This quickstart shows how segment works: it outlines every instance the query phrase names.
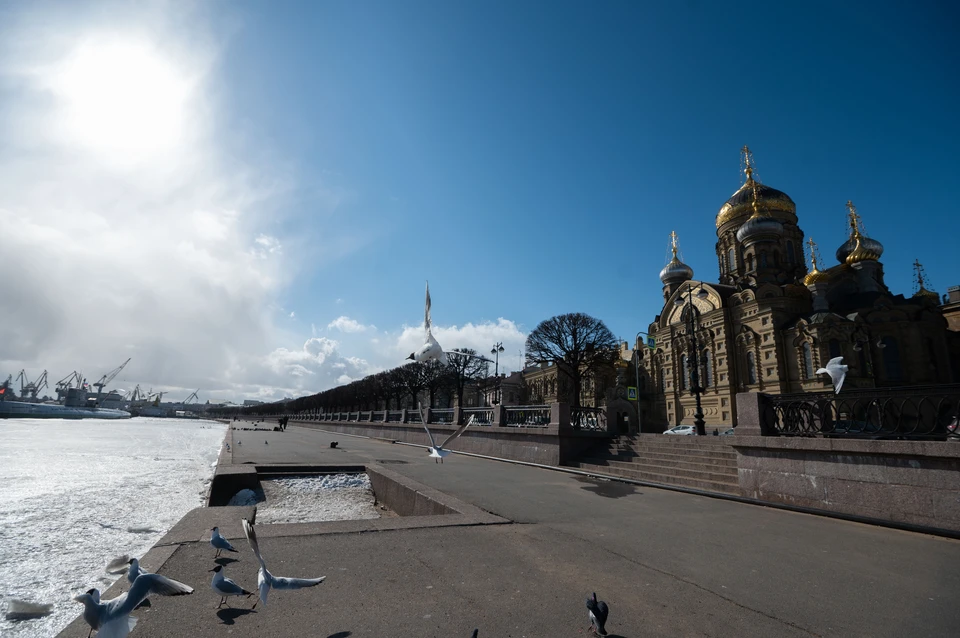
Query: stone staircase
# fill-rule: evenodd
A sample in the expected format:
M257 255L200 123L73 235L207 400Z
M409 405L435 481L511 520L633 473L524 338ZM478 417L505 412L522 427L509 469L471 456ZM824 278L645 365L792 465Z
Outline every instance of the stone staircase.
M637 480L735 495L740 495L736 454L725 437L708 436L704 437L646 434L642 435L620 435L606 446L587 453L577 462L566 463L568 467Z

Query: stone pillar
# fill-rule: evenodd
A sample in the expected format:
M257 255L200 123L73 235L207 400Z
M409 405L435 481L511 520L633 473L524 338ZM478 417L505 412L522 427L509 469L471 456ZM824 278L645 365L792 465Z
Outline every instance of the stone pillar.
M737 418L737 424L734 431L735 435L758 436L777 436L773 423L775 417L770 396L762 393L741 392L736 394L735 403Z
M505 427L507 424L506 412L505 408L502 404L498 404L494 406L494 412L493 425L497 427Z
M463 424L463 410L458 406L454 408L453 415L453 424L458 426Z
M401 410L401 423L407 423L408 421L407 413L407 409L405 408Z
M561 429L570 429L570 408L569 404L563 403L551 403L551 420L550 425L555 426Z
M423 417L426 421L427 424L431 423L432 419L432 413L433 409L429 407L423 412Z

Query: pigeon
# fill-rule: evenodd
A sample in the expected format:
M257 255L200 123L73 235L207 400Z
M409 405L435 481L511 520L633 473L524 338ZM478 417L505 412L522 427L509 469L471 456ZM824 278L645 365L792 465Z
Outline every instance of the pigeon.
M320 584L325 580L325 576L311 579L279 577L272 574L268 571L259 549L258 542L253 524L245 518L242 521L243 528L248 541L260 565L258 576L259 601L255 602L252 608L253 610L260 601L266 604L268 594L271 588L279 590L312 587Z
M478 629L474 629L474 630L472 633L471 638L478 638Z
M418 409L421 416L421 420L430 440L430 448L428 452L431 457L435 458L435 462L442 462L443 458L452 452L444 448L450 442L461 435L474 421L474 416L472 415L466 424L460 427L449 436L439 445L437 445L434 438L427 425L427 421L422 410L422 406L418 405Z
M217 608L218 609L226 603L228 596L247 596L248 598L254 594L244 589L233 581L223 575L223 567L219 565L208 571L215 572L211 584L212 589L222 598Z
M210 543L217 551L215 558L220 556L221 551L228 551L238 553L228 541L224 537L220 535L218 526L211 529L211 536Z
M423 363L433 360L436 360L445 365L448 363L446 355L440 345L432 335L431 308L431 302L428 281L426 288L425 313L425 325L426 337L424 345L407 357L408 359Z
M151 594L166 596L179 596L193 593L193 588L185 584L157 574L143 574L138 577L129 591L113 599L101 602L99 590L94 588L75 597L75 601L84 604L83 618L91 628L87 638L96 629L98 638L125 638L136 624L137 620L129 614Z
M830 377L834 386L835 394L838 394L843 384L848 369L847 365L842 364L843 357L837 357L830 360L827 364L825 368L821 368L816 371L816 374L828 374Z
M604 627L608 617L608 607L606 603L602 601L598 601L595 593L593 593L591 598L587 599L586 603L591 624L590 630L602 636L608 635Z

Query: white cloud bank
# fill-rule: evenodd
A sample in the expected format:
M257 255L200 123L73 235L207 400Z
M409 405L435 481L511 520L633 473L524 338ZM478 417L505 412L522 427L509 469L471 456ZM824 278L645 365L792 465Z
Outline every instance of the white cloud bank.
M341 332L352 333L363 332L376 329L374 325L368 326L364 325L355 320L345 316L341 316L328 324L328 329L335 329Z

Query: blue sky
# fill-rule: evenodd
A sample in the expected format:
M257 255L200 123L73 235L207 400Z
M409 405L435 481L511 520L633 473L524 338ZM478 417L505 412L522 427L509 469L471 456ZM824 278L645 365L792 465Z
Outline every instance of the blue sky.
M421 319L424 281L430 279L434 321L447 331L445 347L505 340L507 369L515 368L524 336L537 322L559 313L581 311L603 319L616 335L631 339L662 309L658 271L665 265L669 232L677 230L684 259L701 279L717 280L715 213L741 183L739 148L748 143L763 182L786 192L796 203L801 229L816 240L825 259L846 239L845 201L856 203L869 235L883 243L887 285L896 293L913 293L912 261L919 257L935 290L955 285L958 84L952 79L960 62L955 35L959 11L951 3L262 2L16 5L0 10L0 27L13 41L0 68L0 123L17 127L17 144L0 159L12 175L46 174L45 161L57 166L68 193L72 163L93 148L104 167L85 211L117 209L106 225L131 217L180 247L170 258L122 255L99 270L131 278L128 288L150 288L158 325L122 331L116 346L69 353L110 369L125 358L122 346L147 363L125 380L172 388L207 386L215 397L296 395L400 363ZM144 42L175 78L188 78L175 120L154 116L177 131L176 144L151 139L131 169L130 147L68 146L22 126L58 50L69 59L77 41ZM4 375L18 365L49 367L53 345L44 335L22 333L34 345L2 360ZM137 296L110 298L110 311L89 309L89 322L145 326L145 317L124 319L124 307L142 307ZM41 206L62 211L42 193L24 193L5 209L14 220ZM59 27L44 53L16 43L36 40L44 30ZM40 258L49 241L20 242ZM230 271L251 287L224 282ZM148 117L129 124L157 130ZM121 239L130 246L152 230ZM197 238L185 257L184 235ZM228 319L209 319L219 307Z

